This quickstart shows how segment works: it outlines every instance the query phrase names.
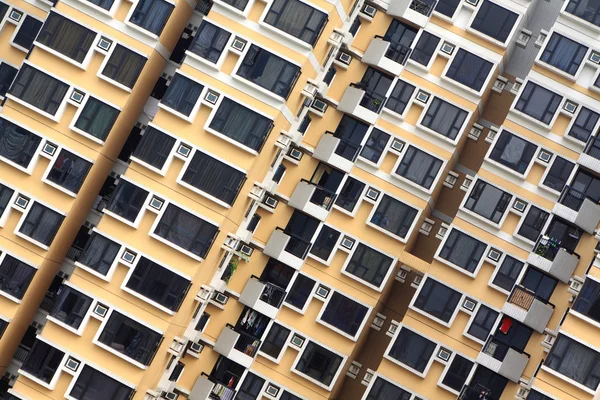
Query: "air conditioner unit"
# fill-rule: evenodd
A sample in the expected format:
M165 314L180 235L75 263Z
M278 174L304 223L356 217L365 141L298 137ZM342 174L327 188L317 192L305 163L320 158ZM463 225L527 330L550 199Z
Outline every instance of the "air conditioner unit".
M177 393L173 392L163 392L161 396L161 398L168 400L177 400L179 396Z
M315 99L312 103L311 107L321 113L325 113L328 107L327 103L324 102L324 101L317 99Z
M214 300L218 303L224 305L226 304L229 298L229 296L219 292L217 292L214 297Z
M189 349L190 350L193 352L197 353L201 353L204 347L204 345L199 343L194 342L190 344Z
M366 4L365 4L362 10L362 14L363 13L371 18L374 18L376 14L377 10L376 8L370 5Z
M299 161L301 160L303 156L303 152L298 149L294 148L291 148L288 154L292 159Z
M477 302L469 298L466 298L463 303L463 308L467 310L473 312L477 304Z
M269 196L267 196L264 203L269 207L272 208L276 208L278 204L279 201L273 197Z
M253 248L247 245L242 245L240 248L240 253L249 257L253 254Z
M439 353L438 351L437 357L442 360L447 362L450 358L452 354L453 353L449 350L444 348L440 348Z
M416 288L418 288L422 282L423 276L419 275L416 275L411 284L411 287Z

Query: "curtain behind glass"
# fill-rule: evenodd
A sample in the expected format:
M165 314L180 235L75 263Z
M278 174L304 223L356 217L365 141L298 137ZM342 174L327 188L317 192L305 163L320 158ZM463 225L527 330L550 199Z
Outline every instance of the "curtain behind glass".
M481 58L461 48L458 51L453 61L448 70L446 75L450 78L477 91L481 90L482 87L490 72L492 67L492 63Z
M82 264L90 268L103 275L107 274L109 269L116 257L121 247L121 245L95 232L94 232L87 243L78 261Z
M204 87L200 84L195 82L188 78L180 74L175 74L166 92L161 101L165 105L172 108L182 114L188 116L190 115L194 107L197 102Z
M19 70L15 68L4 62L0 62L0 96L5 96L11 85ZM1 16L0 19L1 21Z
M25 63L21 68L14 83L10 93L31 105L52 115L56 114L60 105L64 98L69 87L69 85L58 80L34 68Z
M465 269L470 272L474 272L481 257L486 247L486 244L459 231L454 229L450 234L440 253L440 257L444 258L452 263Z
M57 184L74 193L78 193L91 167L91 163L77 156L70 152L63 149L60 153L48 175L47 179L52 182Z
M467 116L467 112L451 104L436 97L433 100L422 121L423 125L436 132L453 140L456 138Z
M134 390L124 385L112 378L98 371L85 364L82 371L69 394L72 397L78 400L128 400L133 394Z
M420 372L423 372L436 347L435 343L404 327L400 332L389 353L390 356L412 368Z
M375 382L365 400L410 400L411 397L411 393L406 391L395 385L387 381L380 377L377 377Z
M65 353L40 340L36 340L23 364L22 369L37 378L49 384L58 369Z
M162 169L176 141L176 139L152 127L148 127L142 137L132 155L133 156L141 160L158 169Z
M34 203L27 215L21 227L20 232L47 246L51 244L64 219L64 216L38 203Z
M193 41L188 50L193 53L208 60L213 63L217 62L223 50L231 35L231 33L206 21L203 21Z
M101 140L105 140L106 139L120 112L116 109L90 96L86 104L75 124L75 127Z
M114 2L114 0L86 0L89 2L107 11L109 11L111 8Z
M57 294L57 300L50 314L51 316L64 323L76 329L78 329L90 306L93 300L93 299L68 286L61 286Z
M25 129L4 119L0 118L0 156L1 156L19 165L24 168L28 168L32 158L38 148L41 141L40 137Z
M0 184L0 218L1 218L8 205L9 202L14 192L13 190L4 185Z
M387 195L384 195L371 220L371 222L392 233L402 238L406 236L411 225L417 213L417 210Z
M272 4L264 20L265 23L272 25L285 32L313 46L327 18L325 14L298 0L275 0Z
M441 166L442 161L412 146L410 146L407 151L397 169L396 173L428 189L430 188Z
M0 263L0 289L16 298L21 299L25 293L36 271L34 268L19 260L7 254L6 255L1 265Z
M346 271L376 286L380 286L382 283L393 260L389 257L361 243L360 243L347 266Z
M554 344L550 353L547 358L545 365L554 370L594 390L596 390L600 380L600 354L594 350L564 335L559 335Z
M73 21L52 11L46 20L42 29L37 39L40 43L80 63L83 62L96 37L96 33Z
M174 8L172 4L162 0L140 0L130 18L130 22L143 28L159 36L164 28Z
M110 58L103 69L102 74L115 81L131 89L135 84L147 60L146 58L139 54L130 50L119 44L118 43Z

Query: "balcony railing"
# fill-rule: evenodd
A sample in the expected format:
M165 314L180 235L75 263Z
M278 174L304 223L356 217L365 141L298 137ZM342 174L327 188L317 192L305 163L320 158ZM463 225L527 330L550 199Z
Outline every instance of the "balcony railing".
M365 108L372 112L379 113L383 107L386 101L386 97L380 94L368 89L363 85L359 83L351 83L350 86L363 90L364 94L360 102L360 105Z
M594 158L600 160L600 138L595 136L590 136L584 150L584 153L589 155Z
M290 237L290 238L285 248L285 251L292 254L298 258L305 259L312 244L308 241L301 237L294 234L295 233L288 232L278 227L277 229L282 231Z
M54 306L56 302L56 294L52 293L47 293L42 302L40 305L40 310L41 310L47 313L50 313L54 307Z
M231 324L227 324L228 327L233 330L240 335L234 346L235 349L251 357L254 357L260 346L261 342L259 339L245 332L237 330Z
M335 192L318 185L310 181L305 179L301 179L301 181L315 187L315 189L310 199L310 202L319 206L327 210L329 210L334 203L336 196Z
M69 259L74 261L78 261L78 260L81 255L83 251L83 249L75 245L73 245L69 250L66 256Z
M279 308L283 302L286 295L286 291L280 287L271 283L267 282L262 282L266 285L261 294L260 299L266 303L274 307Z
M491 390L480 384L476 384L475 387L464 386L457 400L487 400L491 398Z
M334 152L334 153L352 162L356 161L356 159L362 148L362 146L356 143L350 141L342 137L336 137L340 140ZM326 131L324 135L329 135L335 137L335 133L330 131Z
M556 240L543 235L541 235L536 243L534 247L534 253L547 259L553 261L558 253L560 249L560 243Z
M583 203L586 198L586 194L575 189L569 186L565 186L557 202L575 211L579 211Z
M552 308L556 308L553 304L546 300L538 296L533 291L521 286L515 286L512 292L507 301L507 302L515 305L528 311L531 307L535 299L536 300L549 306Z
M419 13L428 17L430 16L434 9L437 2L438 1L434 1L428 0L430 1L420 0L413 0L410 5L409 8Z
M28 355L31 349L28 347L21 344L20 344L17 349L14 355L14 359L20 362L24 362Z
M198 11L204 15L208 15L213 5L213 1L211 0L199 0L195 8L196 11Z
M385 54L385 57L397 63L404 65L413 50L411 48L400 43L396 43L392 42L387 38L377 34L374 38L383 40L390 43L390 44Z

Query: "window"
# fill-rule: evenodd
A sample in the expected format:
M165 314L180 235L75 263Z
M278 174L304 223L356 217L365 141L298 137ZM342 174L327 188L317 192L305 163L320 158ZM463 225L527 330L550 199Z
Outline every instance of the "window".
M361 144L370 126L346 114L344 114L332 136L340 139L334 153L350 161L354 161L361 148Z
M238 400L254 400L258 399L266 380L250 372L248 372L244 378L240 388L237 393L236 398Z
M19 46L28 51L30 50L37 35L41 28L42 28L43 22L38 20L30 15L26 15L17 32L13 39L13 43Z
M401 115L403 114L415 90L415 86L406 82L402 80L398 79L385 105L385 109L386 108L397 113Z
M410 59L427 67L440 41L440 38L426 31L423 31L416 45L411 54Z
M278 358L283 348L286 344L291 330L275 322L274 321L259 350L266 354L275 359Z
M418 210L408 205L385 194L374 212L370 222L391 233L403 239L405 239L416 217Z
M527 397L527 400L554 400L554 399L543 394L535 390L530 390Z
M207 154L200 151L196 151L182 177L182 181L232 206L240 190L246 179L245 173Z
M0 62L0 97L4 97L8 91L12 83L18 72L18 69L13 67L5 62Z
M470 193L464 205L465 208L489 220L494 223L498 224L504 215L511 199L512 199L512 195L480 179L478 179Z
M439 254L440 257L457 266L471 273L474 273L480 261L487 246L486 244L456 229L452 229L447 238Z
M357 335L369 310L366 306L345 296L338 292L333 292L320 318L320 320L340 330L353 337Z
M23 64L16 78L10 91L11 94L34 107L39 109L51 115L55 115L62 103L69 88L69 85L35 68L28 64Z
M600 282L587 278L573 306L573 310L578 312L596 321L600 322Z
M83 250L78 262L83 265L103 275L107 274L121 248L121 245L103 236L96 232L93 232Z
M530 290L535 292L536 296L544 301L549 301L558 282L555 278L543 272L529 266L522 280L521 285Z
M169 85L166 92L161 101L161 103L186 116L189 116L197 103L204 86L188 78L181 74L176 73Z
M302 1L296 0L274 0L264 20L264 22L277 28L311 45L315 45L328 19L326 14L315 9Z
M307 301L312 294L314 286L316 283L316 281L302 274L298 274L285 300L285 302L301 310L303 309Z
M0 264L0 290L18 299L22 299L36 271L36 269L8 254L6 254L3 260Z
M266 117L230 99L225 97L222 101L210 123L209 128L214 130L246 146L255 151L260 151L265 141L273 126L273 121Z
M8 205L13 194L14 194L14 190L13 190L6 186L0 183L0 218L1 218L4 212L8 207Z
M488 77L493 65L492 63L484 59L461 48L459 48L455 56L446 73L447 77L476 91L480 91L482 88Z
M255 84L277 95L287 99L296 81L300 74L300 67L297 66L253 44L252 44L246 54L241 64L238 69L237 74Z
M231 33L206 21L203 21L200 26L199 30L190 46L189 51L215 64L219 59L231 35Z
M41 137L5 119L0 118L0 156L24 168L28 168L31 161L40 145Z
M572 172L575 165L571 162L559 156L556 156L551 167L550 168L543 183L546 186L558 192L562 192L563 189Z
M139 0L129 20L132 23L158 36L161 34L174 8L174 5L164 0Z
M89 309L92 303L93 299L69 286L61 286L58 291L55 305L49 315L58 320L75 329L79 328Z
M88 1L90 3L95 5L107 11L110 11L114 3L114 0L85 0Z
M482 304L481 304L469 327L467 333L485 342L487 339L498 317L499 313L488 307Z
M0 319L0 338L2 338L3 334L6 329L8 325L8 322L2 319Z
M148 196L149 192L126 180L121 180L113 193L111 198L106 207L107 210L120 217L130 222L134 223L138 217L140 212L144 206Z
M518 232L519 235L524 237L528 239L533 242L535 242L539 236L549 216L549 213L542 210L535 206L531 206L527 214L524 218L523 222Z
M340 232L328 226L324 225L321 230L318 236L310 250L310 253L319 258L323 260L328 260L340 236Z
M472 23L471 28L476 30L502 43L506 42L518 18L518 14L488 0L483 0L481 6Z
M303 400L303 399L290 393L291 392L284 391L282 395L279 399L280 400Z
M134 390L112 378L102 373L87 365L84 365L81 372L69 394L70 397L79 400L89 399L114 400L128 400L133 396Z
M579 69L581 63L587 52L588 48L585 46L567 37L554 32L545 47L543 52L540 57L540 60L557 68L565 72L570 75L575 75Z
M365 145L364 145L360 154L362 157L376 164L378 163L386 147L390 137L390 135L376 128L374 128L371 133Z
M474 365L473 362L457 354L456 354L452 362L448 367L442 381L442 384L453 389L458 392L460 392L468 377Z
M427 278L423 284L414 302L414 306L433 317L445 322L449 323L462 297L461 293L431 278Z
M134 157L160 170L162 170L177 140L173 137L164 133L150 125L145 131L132 155Z
M384 399L389 400L410 400L412 395L411 393L382 378L378 376L375 381L368 394L365 400L380 400Z
M172 204L169 204L156 227L154 234L199 257L204 258L208 252L218 232L218 227Z
M82 63L86 57L95 39L97 34L93 31L55 12L51 12L45 22L43 27L36 40L40 43L77 62Z
M325 348L314 342L309 341L301 355L295 367L295 370L321 383L326 386L332 385L334 377L336 376L343 360L342 357Z
M401 363L421 373L423 373L431 358L436 347L436 343L402 326L398 335L389 352L389 356L395 359Z
M359 181L351 177L348 177L345 182L336 200L335 204L340 207L349 212L352 213L358 202L363 191L365 187L365 183Z
M452 140L456 139L462 128L468 114L468 112L439 98L435 97L428 108L421 122L422 125Z
M569 131L568 135L585 143L586 143L590 136L593 132L600 118L600 114L597 113L583 106L582 106Z
M99 342L124 355L144 365L149 365L162 340L162 335L114 310L110 316L98 338Z
M36 202L34 202L31 208L25 217L21 226L19 232L46 246L50 246L64 219L64 216Z
M119 44L117 44L105 65L102 74L108 78L128 88L132 89L136 82L147 60L145 57Z
M520 137L515 135L508 131L503 130L491 151L489 158L521 174L524 174L529 166L537 148L536 145Z
M427 189L430 189L439 172L443 161L413 146L409 146L404 155L396 170L397 174Z
M563 334L559 334L544 364L547 367L595 391L600 383L600 354L596 351Z
M553 118L563 98L562 96L551 91L530 81L526 85L517 101L515 109L533 118L538 120L547 125L549 125Z
M499 266L493 281L493 284L502 288L507 291L511 291L514 285L524 266L524 263L518 260L511 256L506 255L501 265Z
M89 97L74 125L74 127L90 135L103 141L107 138L116 120L119 115L120 111L99 100L92 97Z
M5 2L0 2L0 20L3 20L4 17L9 9L9 8L8 4L4 3Z
M191 283L189 280L154 262L144 257L141 257L126 285L126 287L159 304L172 311L177 311L187 292Z
M248 3L248 0L220 0L223 2L241 11L244 11Z
M600 4L596 2L587 0L569 0L566 7L565 11L578 17L597 26L600 26Z
M60 186L73 193L78 193L92 165L90 162L62 148L60 152L47 176L48 180Z
M59 368L65 353L38 339L37 338L22 366L22 369L29 374L46 383L50 383Z
M362 243L359 243L354 252L345 269L345 271L360 279L365 281L377 287L380 287L385 279L394 261L392 258Z
M450 18L452 18L457 8L460 3L460 0L440 0L436 5L434 10Z

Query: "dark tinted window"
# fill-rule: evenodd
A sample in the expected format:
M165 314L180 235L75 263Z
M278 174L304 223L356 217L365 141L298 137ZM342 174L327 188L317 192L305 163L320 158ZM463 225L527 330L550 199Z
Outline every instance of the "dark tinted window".
M409 392L395 385L380 377L377 377L367 396L365 400L410 400L412 394Z
M489 157L493 160L512 169L517 172L522 174L526 171L532 160L537 147L536 145L528 141L505 130L503 130L491 152Z
M145 130L145 131L132 155L134 157L160 170L163 168L176 142L175 138L151 126Z
M0 20L2 20L6 14L9 8L8 4L3 3L5 2L0 2Z
M439 0L436 5L435 10L435 11L440 13L450 18L453 16L457 8L460 3L460 0Z
M543 184L561 193L575 165L571 162L559 156L556 156L547 174Z
M506 255L502 263L499 268L497 273L492 283L508 291L511 291L513 286L521 272L524 265L524 263L508 255Z
M1 218L3 214L6 209L7 209L9 201L14 193L14 190L13 190L6 186L0 183L0 216Z
M113 126L120 112L119 110L100 101L90 96L87 101L75 124L75 127L103 141L107 138L109 133Z
M8 91L12 83L18 72L18 69L4 62L0 62L0 96L4 97Z
M423 31L416 45L411 54L410 58L420 64L427 66L429 63L435 51L440 40L440 38L428 32Z
M0 118L0 156L24 168L28 168L31 161L41 142L41 137L5 119Z
M78 262L86 266L103 275L107 274L114 260L121 248L121 245L95 232L93 232L83 250Z
M349 212L353 212L364 189L365 184L351 177L348 177L343 186L336 200L335 204Z
M231 33L206 21L203 21L189 49L189 51L213 63L217 62L225 47L231 35Z
M41 243L46 246L50 246L64 219L64 216L44 206L39 203L35 202L27 214L19 232Z
M585 20L597 26L600 26L600 3L592 1L586 0L569 0L565 11Z
M11 94L29 104L51 115L55 115L64 99L68 89L69 85L58 80L28 64L23 64L14 82L10 92Z
M568 135L579 140L586 143L588 139L593 132L595 127L597 123L600 118L600 114L597 113L587 108L582 106L579 111L579 112L568 133Z
M456 139L468 114L466 111L439 98L435 97L428 108L421 122L424 126L452 140Z
M96 37L97 33L55 12L51 12L46 20L42 29L37 39L38 42L80 63L83 62L91 47Z
M132 89L136 82L147 60L145 57L119 44L115 44L117 45L105 66L102 72L103 75L123 85L128 88Z
M367 141L363 147L360 155L366 159L374 163L378 163L385 148L389 140L390 135L374 127Z
M56 372L60 367L61 362L65 353L38 339L34 344L22 366L23 370L44 382L50 383Z
M328 19L327 14L315 9L307 4L298 0L274 0L264 20L265 23L272 25L293 36L309 44L314 45L318 39L322 30Z
M66 150L62 149L60 152L47 176L48 180L60 186L73 193L78 193L92 165L90 162Z
M161 100L161 103L186 116L190 116L193 109L197 102L204 87L200 84L180 74L175 74L165 94Z
M468 377L470 372L474 366L473 362L457 354L456 354L445 375L442 381L443 384L459 392L460 392Z
M225 3L228 4L237 9L241 11L244 11L245 8L248 3L248 0L221 0Z
M265 380L254 374L249 371L246 375L236 396L236 399L243 400L254 400L258 399L263 387Z
M396 84L385 105L385 107L399 114L403 114L403 113L407 106L410 99L416 87L404 81L399 79Z
M8 326L8 322L4 320L0 319L0 339L3 335L3 334L7 327ZM10 398L7 400L11 400Z
M349 273L377 287L379 287L383 282L389 270L392 266L393 259L390 257L360 242L347 265L345 270Z
M433 279L427 278L423 284L423 286L414 302L414 306L419 309L432 316L445 322L449 322L455 311L462 296L461 293Z
M25 18L17 32L12 42L18 45L27 50L30 50L37 35L41 28L42 28L43 22L36 19L26 14Z
M535 242L539 236L549 216L549 213L538 208L539 207L531 206L527 214L524 218L523 222L518 232L518 234L530 240Z
M456 229L452 229L440 252L439 256L444 259L472 273L475 271L487 246L486 244Z
M600 353L588 347L565 335L559 334L544 364L544 365L565 376L595 391L600 383Z
M279 324L274 322L271 327L262 344L260 350L261 351L276 359L278 358L282 350L286 343L288 338L291 331L283 326Z
M427 189L429 189L437 176L443 161L413 146L409 146L396 170L397 174Z
M337 292L334 292L331 297L320 319L351 336L355 336L358 332L368 311L368 307Z
M316 283L313 279L301 274L298 274L285 300L285 302L290 304L299 309L303 309L309 297L311 296L313 288Z
M488 0L484 0L478 12L475 17L471 26L474 29L502 43L506 42L518 18L518 14L515 13Z
M89 399L100 400L127 400L133 396L134 390L110 377L98 371L85 364L69 395L78 400L85 400Z
M107 11L109 11L114 3L114 0L85 0Z
M416 217L418 210L402 202L391 197L386 194L382 198L371 219L370 222L401 238L405 238Z
M466 201L464 207L473 212L495 223L499 223L504 215L507 208L512 197L512 195L480 179L475 184Z
M546 301L550 299L558 282L555 278L529 266L522 280L521 285L530 290L535 292L536 296Z
M140 212L144 206L149 192L142 188L128 181L122 180L117 186L106 208L113 213L131 222L135 222Z
M527 400L554 400L554 399L543 394L535 390L530 390L527 397Z
M329 350L311 341L306 346L295 368L298 371L318 381L327 386L331 385L336 374L341 365L343 358Z
M492 63L484 59L461 48L460 48L447 71L446 76L468 87L477 91L480 91L488 77L493 65Z
M160 37L160 35L170 16L174 8L174 5L164 0L139 0L130 18L130 22Z
M411 368L422 373L425 369L428 363L431 358L436 347L436 343L423 337L417 333L406 328L402 328L399 333L389 353L390 356Z
M36 269L8 254L6 254L0 266L0 290L18 299L22 299L36 271Z
M563 98L562 96L532 82L528 82L521 94L516 104L515 108L531 117L540 121L545 124L550 124Z
M93 299L69 286L63 286L58 290L56 302L50 314L54 318L76 329L79 328L92 303Z
M571 75L575 75L578 70L585 55L588 49L587 47L567 37L554 32L550 38L540 58L540 60L549 64Z
M468 332L471 335L481 340L482 341L486 341L495 323L499 313L486 306L482 304L478 310L469 327Z
M310 253L319 258L327 261L340 235L340 232L328 226L324 225L321 230L315 242L311 248Z
M600 321L600 283L592 279L587 278L573 306L573 310L578 312L596 321Z

